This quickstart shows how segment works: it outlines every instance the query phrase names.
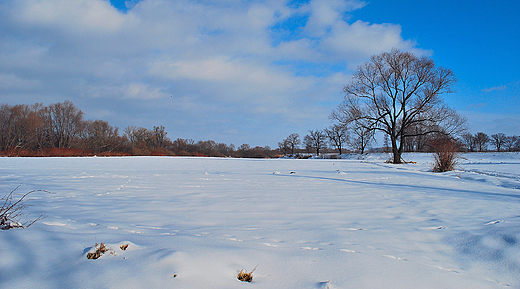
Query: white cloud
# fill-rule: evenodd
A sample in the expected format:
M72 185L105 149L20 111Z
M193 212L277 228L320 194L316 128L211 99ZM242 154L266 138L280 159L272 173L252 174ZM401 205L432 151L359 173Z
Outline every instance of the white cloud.
M347 1L341 0L312 0L309 4L309 20L306 29L314 36L325 36L331 28L340 22L344 22L345 18L349 18L344 15L348 12L359 9L367 4L363 2L354 0Z
M55 28L75 33L83 33L85 32L103 34L115 32L122 29L126 18L130 17L119 12L106 1L93 0L76 0L72 1L66 0L21 0L15 2L16 4L13 10L14 18L21 23L46 28Z
M329 54L341 57L345 59L353 58L364 59L371 55L380 53L382 51L388 51L393 48L408 50L414 47L415 43L408 41L404 41L401 36L401 26L392 24L371 24L361 21L357 21L351 24L340 22L336 24L337 26L330 35L323 40L323 45L324 49L328 50Z
M125 98L145 100L165 98L168 96L166 93L162 92L160 88L152 87L148 84L140 83L134 83L127 85L124 91L124 96Z
M278 0L255 1L188 1L142 0L125 13L118 11L105 0L8 0L0 4L0 82L9 84L0 88L5 97L14 97L22 92L21 86L30 87L46 103L60 97L89 104L88 99L96 99L97 105L107 98L105 111L110 111L114 119L106 119L122 127L116 117L127 111L142 113L144 103L148 109L155 111L152 116L167 126L175 117L186 117L206 119L219 119L221 123L233 123L233 127L226 127L227 131L241 131L250 126L273 121L291 123L295 126L315 125L326 121L331 107L322 104L341 100L340 92L344 81L348 80L350 68L365 60L372 54L395 47L409 50L415 46L413 42L402 39L399 25L370 23L359 21L350 24L348 13L364 6L365 2L352 0L311 1L296 8ZM298 15L309 16L297 37L286 39L275 39L271 29L277 24ZM82 108L86 111L100 111L101 108ZM172 99L174 104L164 102ZM320 71L313 71L315 65ZM303 66L305 73L299 72Z
M255 86L264 86L264 90L285 90L294 86L299 80L292 75L280 71L275 67L269 65L257 63L248 63L247 61L239 59L231 59L223 56L199 60L186 61L180 60L173 60L159 61L151 65L150 73L154 75L165 77L170 79L179 80L185 79L199 81L219 82L222 83L228 82L236 85L241 84Z

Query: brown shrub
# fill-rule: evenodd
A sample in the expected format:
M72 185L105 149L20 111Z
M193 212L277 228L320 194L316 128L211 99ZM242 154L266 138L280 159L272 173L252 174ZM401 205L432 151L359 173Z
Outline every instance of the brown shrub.
M431 145L434 151L434 162L433 166L432 171L437 172L445 172L454 170L458 163L459 155L459 150L461 146L457 141L452 138L448 137L439 138L432 141Z

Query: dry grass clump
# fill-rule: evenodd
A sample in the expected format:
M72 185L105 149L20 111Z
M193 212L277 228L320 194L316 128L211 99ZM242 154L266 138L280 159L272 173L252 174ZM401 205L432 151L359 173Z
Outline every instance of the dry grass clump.
M95 252L88 253L87 256L88 259L97 259L101 257L105 252L109 251L109 250L104 243L101 243L99 246L97 242L95 245L96 250L95 251Z
M241 270L238 275L237 279L243 282L252 282L253 275L251 274L254 272L250 272L248 273L242 270Z
M116 251L115 253L114 249L110 248L106 245L104 243L98 244L96 241L95 248L95 252L88 253L87 256L88 259L97 259L101 257L104 253L109 252L110 252L110 254L115 256L116 255ZM120 248L122 251L126 251L129 246L129 244L124 244L120 246Z
M258 265L250 272L247 272L243 270L240 271L238 275L237 279L243 282L252 282L253 277L253 273Z

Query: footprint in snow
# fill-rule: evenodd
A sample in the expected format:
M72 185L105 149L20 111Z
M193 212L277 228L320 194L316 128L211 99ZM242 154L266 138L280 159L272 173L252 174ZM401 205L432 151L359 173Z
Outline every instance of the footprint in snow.
M56 222L52 222L53 221L49 222L41 222L45 225L50 226L63 227L67 227L75 229L74 228L74 227L67 223L59 222L60 221Z
M362 228L337 228L338 231L361 231L365 229Z
M127 230L125 229L124 231L129 233L138 234L142 234L142 232L134 230Z
M359 251L351 250L347 249L339 249L339 251L349 253L362 253Z
M439 266L433 265L428 265L435 268L436 268L440 270L454 273L459 274L459 272L453 269L450 269Z
M433 226L435 227L430 227L422 228L420 229L427 230L444 230L447 228L443 226Z
M327 289L340 289L340 287L338 287L330 283L330 281L326 281L322 282L318 282L316 285L316 288Z
M404 261L408 261L407 259L403 258L390 255L383 255L383 257L384 257L396 260Z
M310 250L312 251L323 250L323 248L311 247L299 247L303 250Z
M490 225L494 225L496 224L506 222L503 220L497 220L493 221L490 221L490 222L483 224L486 226Z
M227 240L237 242L243 242L243 240L239 239L229 235L224 235L226 236L222 236Z
M281 246L269 243L261 243L259 244L264 245L269 247L273 247L276 248Z

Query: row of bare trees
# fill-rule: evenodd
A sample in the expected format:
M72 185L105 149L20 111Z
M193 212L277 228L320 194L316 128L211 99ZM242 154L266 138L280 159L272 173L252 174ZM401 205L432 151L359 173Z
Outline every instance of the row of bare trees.
M341 154L347 152L354 152L363 154L371 144L375 141L373 131L365 131L365 133L360 133L360 129L356 130L336 124L322 130L310 130L308 135L306 135L302 141L297 133L293 133L278 143L280 152L286 155L296 155L305 152L319 155L322 152L330 152L332 148L336 153ZM446 138L451 139L452 146L457 148L458 151L471 152L484 152L488 151L505 152L511 152L520 151L520 136L498 133L490 136L485 133L480 132L473 134L466 132L457 137L452 136L439 133L433 133L426 135L411 136L406 138L403 151L408 152L432 152L436 151L440 143L446 143ZM385 152L390 152L388 137L383 143L383 147L379 150Z
M237 148L232 144L228 145L224 143L218 143L212 140L194 142L196 141L189 139L185 139L177 138L175 141L168 143L165 149L178 155L192 155L199 156L222 157L260 158L270 158L279 156L279 152L270 148L269 146L262 147L260 146L252 147L248 144L242 144Z
M84 126L83 119L83 113L70 102L66 102L53 104L45 107L41 104L27 105L22 104L20 105L11 106L4 104L0 106L0 150L4 151L14 149L40 150L40 149L53 147L58 148L68 148L73 146L76 139L82 132Z
M104 120L84 120L84 113L70 101L66 101L45 106L41 104L28 105L22 104L13 106L5 104L0 105L0 151L4 155L46 155L45 150L58 149L63 155L65 151L75 150L77 155L91 155L95 154L108 155L173 155L253 157L258 158L273 157L280 153L268 147L251 147L247 144L243 144L237 148L232 144L217 143L211 140L194 142L194 140L178 138L174 142L168 137L164 126L155 126L151 129L134 126L127 126L121 135L118 127L112 126Z
M491 146L491 150L499 152L502 151L520 151L520 136L510 135L510 136L500 133L494 134L490 136L483 132L478 132L474 134L468 133L462 134L461 141L468 151L475 152L482 152L490 150L489 146Z
M299 134L295 133L292 134L278 143L279 149L284 155L293 155L304 152L319 155L324 152L332 152L334 151L341 155L346 152L357 152L363 154L370 146L374 141L374 132L353 127L338 124L334 124L329 127L322 130L310 130L308 134L304 136L303 141L299 139ZM303 144L303 148L299 147Z

